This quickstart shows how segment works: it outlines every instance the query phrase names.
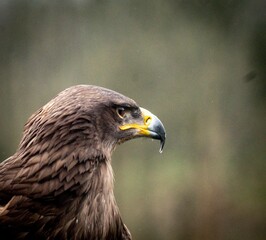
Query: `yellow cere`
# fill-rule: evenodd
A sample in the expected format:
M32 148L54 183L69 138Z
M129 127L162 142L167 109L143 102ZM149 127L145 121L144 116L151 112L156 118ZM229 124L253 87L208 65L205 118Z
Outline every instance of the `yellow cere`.
M122 130L134 129L138 129L140 134L146 135L150 135L150 132L147 130L149 125L151 124L152 120L152 114L147 110L143 108L140 108L142 113L143 119L143 125L141 124L131 123L133 124L126 124L122 126L118 127Z
M128 124L118 127L122 130L134 129L138 129L140 134L147 135L149 135L150 134L148 130L147 129L147 125L133 124Z
M149 116L145 116L144 119L145 126L146 124L147 126L150 125L150 124L152 120L153 119Z

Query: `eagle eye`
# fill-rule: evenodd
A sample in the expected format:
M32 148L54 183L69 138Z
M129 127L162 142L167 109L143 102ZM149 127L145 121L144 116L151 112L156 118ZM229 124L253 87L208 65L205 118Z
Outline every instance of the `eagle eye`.
M121 107L118 107L116 110L118 116L123 119L124 118L125 118L127 112L125 108Z

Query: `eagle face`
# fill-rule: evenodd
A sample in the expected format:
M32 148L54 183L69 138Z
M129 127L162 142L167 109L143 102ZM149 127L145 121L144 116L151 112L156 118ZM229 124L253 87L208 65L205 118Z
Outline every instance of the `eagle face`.
M111 90L96 86L84 85L77 85L69 88L60 93L56 98L52 100L41 110L46 114L46 118L52 118L56 115L58 115L57 121L61 124L62 120L68 125L68 129L76 129L72 133L77 134L78 130L81 135L78 140L83 139L90 145L93 141L96 148L98 147L107 151L112 152L116 145L131 139L141 137L146 137L160 140L161 142L160 152L162 151L165 141L165 130L161 121L153 114L147 110L138 106L135 101L121 94ZM49 119L43 119L44 121L43 125L47 125L47 121L49 124ZM70 138L72 131L70 131L64 136ZM97 136L91 136L91 132L97 132ZM57 135L58 128L54 128L55 130L54 135ZM90 129L92 125L95 129ZM54 122L55 125L59 123Z
M161 144L160 151L162 151L164 145L165 139L165 130L163 125L161 121L153 114L147 110L143 108L137 106L137 104L130 99L127 101L120 103L116 102L113 100L108 107L109 109L104 109L104 113L111 111L111 113L104 122L107 123L106 125L101 127L106 129L106 132L111 132L113 133L106 136L112 136L113 140L110 141L114 144L120 144L128 140L140 137L146 137L160 140ZM103 113L100 118L104 119L106 117Z
M113 150L116 144L120 144L128 140L140 137L146 137L156 139L161 141L160 151L161 153L165 142L165 137L166 135L164 127L161 121L153 114L147 110L138 106L135 101L118 93L102 88L98 88L98 91L101 92L101 97L106 96L105 104L101 103L100 105L95 107L96 110L99 106L99 113L98 117L105 121L98 121L102 124L101 129L105 129L104 132L109 134L103 134L104 138L102 140L103 143L108 143L105 145L110 145Z

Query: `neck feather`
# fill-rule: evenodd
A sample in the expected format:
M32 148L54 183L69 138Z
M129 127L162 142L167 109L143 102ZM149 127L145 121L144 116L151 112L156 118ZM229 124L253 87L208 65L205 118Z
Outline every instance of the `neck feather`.
M99 163L97 167L94 171L90 181L87 186L87 193L83 200L79 213L77 217L79 224L84 225L84 236L92 236L96 239L110 239L108 238L115 236L114 240L115 239L122 239L123 232L124 228L114 196L113 189L113 172L110 161L106 160Z

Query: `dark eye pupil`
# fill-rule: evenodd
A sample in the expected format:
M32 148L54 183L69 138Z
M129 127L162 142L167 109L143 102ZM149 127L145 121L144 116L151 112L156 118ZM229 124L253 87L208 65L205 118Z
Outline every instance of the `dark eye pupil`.
M126 113L125 109L123 107L119 107L117 110L117 115L118 113L119 117L124 118Z

